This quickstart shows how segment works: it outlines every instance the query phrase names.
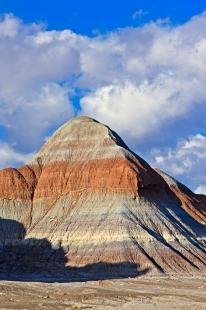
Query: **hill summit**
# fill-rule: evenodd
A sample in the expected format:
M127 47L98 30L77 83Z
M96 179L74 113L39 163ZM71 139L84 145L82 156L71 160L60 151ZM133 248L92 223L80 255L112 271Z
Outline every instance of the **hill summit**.
M2 247L8 244L30 243L34 240L47 240L53 249L60 247L64 249L67 265L73 268L103 263L104 264L136 264L140 270L146 270L153 273L196 272L206 270L206 196L194 194L186 187L160 170L155 170L140 157L130 150L118 135L108 127L89 117L82 116L74 119L60 127L38 152L32 161L19 169L11 168L0 170L0 243ZM14 221L20 225L14 225Z

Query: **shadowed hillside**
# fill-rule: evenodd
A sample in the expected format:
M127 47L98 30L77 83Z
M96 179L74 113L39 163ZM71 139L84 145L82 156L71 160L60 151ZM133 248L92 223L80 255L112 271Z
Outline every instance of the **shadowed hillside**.
M25 230L22 224L16 221L0 218L0 230L1 240L5 239L0 248L0 280L4 280L41 281L51 282L55 281L60 282L83 281L113 279L128 277L135 277L147 273L148 269L142 270L138 270L137 265L128 262L124 262L116 264L105 263L101 262L80 267L68 267L69 262L67 256L68 250L66 251L60 246L54 248L48 240L31 238L24 239L25 235Z
M26 231L23 225L23 224L20 223L14 220L8 219L4 219L0 217L0 248L5 245L8 244L14 243L18 241L23 240L25 237Z

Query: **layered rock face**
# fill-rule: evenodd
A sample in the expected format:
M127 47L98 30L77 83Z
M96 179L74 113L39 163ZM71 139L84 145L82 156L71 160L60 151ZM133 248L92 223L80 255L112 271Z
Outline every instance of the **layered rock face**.
M206 195L196 195L172 178L159 170L155 170L128 148L118 135L106 126L88 117L78 117L65 124L55 132L29 164L19 169L5 169L0 171L0 218L14 220L22 224L25 229L25 239L31 242L35 239L48 240L54 248L62 247L67 257L67 265L77 267L100 263L117 264L126 262L138 265L141 270L147 270L151 272L196 272L206 270ZM21 239L21 234L15 227L12 234L12 223L2 229L0 220L0 243L17 242Z

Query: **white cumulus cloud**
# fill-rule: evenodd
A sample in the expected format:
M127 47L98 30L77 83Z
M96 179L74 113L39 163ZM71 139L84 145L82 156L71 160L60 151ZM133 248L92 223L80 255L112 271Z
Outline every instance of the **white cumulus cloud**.
M61 43L70 35L70 31L62 32L58 35L54 32L49 32L50 41L46 40L47 34L39 25L25 25L18 19L11 15L6 15L4 19L0 22L0 67L1 71L0 80L0 124L4 126L8 132L8 140L12 143L17 143L17 148L29 151L34 150L43 140L48 129L59 125L73 116L73 107L69 98L71 92L73 91L69 85L63 82L65 76L74 73L75 61L75 57L65 44ZM55 44L52 43L55 39Z
M19 165L24 163L28 161L32 158L33 154L26 154L18 152L11 146L6 143L2 141L0 141L0 168L8 167L14 165L14 164Z
M206 185L200 185L196 188L195 193L199 194L203 194L206 195Z
M0 115L0 123L4 125L9 130L11 142L15 139L18 140L18 146L21 146L23 150L27 144L31 147L35 148L35 147L42 138L47 129L56 124L60 124L67 119L73 114L72 107L69 103L67 89L55 83L47 83L49 84L44 84L40 87L36 89L30 89L28 93L27 90L20 96L15 97L15 95L6 96L0 103L1 114Z
M116 130L126 139L132 142L133 146L141 145L145 146L149 140L158 142L163 141L169 148L170 142L192 134L189 130L195 128L195 132L200 132L206 125L205 117L206 105L206 13L194 17L183 25L173 26L166 21L151 22L140 27L119 29L104 35L99 35L92 38L75 33L68 29L60 31L52 30L48 31L40 24L27 24L12 15L6 15L0 22L0 124L6 128L8 141L11 145L15 144L18 151L32 152L39 147L51 130L70 118L75 112L72 103L72 97L75 93L76 89L84 95L80 103L80 114L87 114L104 122Z
M144 9L138 9L140 10L136 10L132 15L132 17L135 21L135 19L139 19L144 16L148 14L148 12L143 10Z
M102 79L102 85L82 99L81 104L83 112L91 115L107 123L112 126L122 134L134 140L143 139L148 135L158 134L162 128L168 126L168 123L183 118L187 115L187 119L188 125L194 123L194 109L198 120L203 119L203 115L206 108L206 15L203 14L194 18L183 25L175 27L159 23L151 23L139 28L132 28L124 29L110 35L100 43L104 51L105 45L110 45L103 61L99 58L100 52L96 52L94 56L93 67L90 66L90 76L92 68L97 69L97 77L101 71ZM94 65L99 61L101 68ZM114 44L115 49L111 48Z
M194 188L201 184L205 184L206 182L205 168L206 164L206 136L199 134L192 136L185 140L180 141L174 149L170 149L164 152L155 149L152 153L152 165L162 169L172 175L182 179L188 184L192 184ZM196 192L204 191L205 186L201 185L196 190Z

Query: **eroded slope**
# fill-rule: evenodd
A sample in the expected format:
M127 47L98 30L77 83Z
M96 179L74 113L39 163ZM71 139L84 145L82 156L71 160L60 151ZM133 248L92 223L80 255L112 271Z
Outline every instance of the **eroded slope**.
M191 272L205 269L206 261L206 252L205 237L206 233L205 218L205 197L194 194L162 172L153 170L145 161L129 150L120 137L106 126L88 117L79 117L63 125L46 143L31 163L19 169L5 169L0 172L0 217L18 221L25 226L27 239L42 239L49 240L54 247L62 247L68 258L68 266L82 266L101 262L112 263L128 262L137 264L141 270L147 270L157 272ZM1 242L5 244L5 234L1 234ZM8 238L8 241L19 239L18 234L15 238Z

